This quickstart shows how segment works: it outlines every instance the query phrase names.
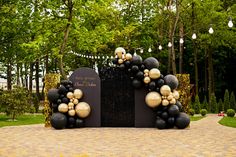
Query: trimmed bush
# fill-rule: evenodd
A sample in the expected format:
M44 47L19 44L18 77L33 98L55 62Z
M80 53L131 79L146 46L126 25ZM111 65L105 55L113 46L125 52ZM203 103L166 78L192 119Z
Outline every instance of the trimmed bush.
M199 97L197 94L195 97L195 101L193 105L193 109L194 109L196 114L199 114L200 112L200 104L201 106L200 102Z
M216 98L214 93L212 93L210 99L211 99L210 104L209 112L213 113L217 113L218 111L217 103Z
M235 114L235 110L233 109L228 109L227 112L227 116L230 117L234 117Z
M219 108L218 111L219 112L224 111L224 104L221 98L218 103Z
M201 109L200 112L202 116L205 116L207 114L207 110L205 109Z
M202 104L201 105L201 109L205 109L208 110L209 104L208 106L208 101L206 96L204 96L204 100Z
M193 109L189 109L189 114L192 116L194 116L195 112L195 110Z
M224 111L227 111L230 107L230 103L229 92L226 88L224 95Z
M230 97L230 108L236 110L236 105L234 92L231 92Z

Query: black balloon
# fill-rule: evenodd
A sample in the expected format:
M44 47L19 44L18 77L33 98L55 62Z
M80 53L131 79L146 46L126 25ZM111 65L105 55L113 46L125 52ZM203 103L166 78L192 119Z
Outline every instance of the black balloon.
M158 79L156 82L157 85L160 89L165 83L166 82L162 79Z
M170 105L168 109L168 112L170 116L174 116L173 117L178 115L179 113L179 109L177 105Z
M165 84L169 86L172 90L177 88L179 83L177 78L176 77L176 76L169 74L170 75L166 75L164 78Z
M156 128L161 129L165 129L166 127L166 123L163 119L159 118L160 119L157 119L155 124Z
M68 98L64 97L63 99L62 97L62 103L68 104L70 101Z
M163 119L168 119L169 117L168 113L165 111L164 111L161 116Z
M58 92L58 89L53 88L49 90L47 96L49 101L53 103L57 103L57 98L58 100L60 96Z
M52 105L53 112L57 112L58 110L58 104L54 103Z
M64 85L61 85L58 89L58 93L61 94L66 94L68 90L66 88Z
M60 96L61 99L65 97L64 93L63 95L62 93Z
M74 90L73 87L70 87L68 91L71 92L75 91Z
M62 102L61 98L60 100L59 98L57 101L57 104L61 104Z
M142 80L143 80L144 76L144 73L142 71L138 71L140 72L137 72L136 77L137 79Z
M74 117L69 117L68 120L68 126L69 128L73 128L75 125L75 124L76 121Z
M120 69L124 70L125 69L125 65L124 64L120 64L119 67Z
M67 117L63 114L59 112L55 113L53 113L51 117L51 124L53 128L58 129L62 129L66 127L67 123Z
M182 112L180 113L179 114L176 118L175 122L175 126L180 129L183 129L189 126L190 122L190 120L189 116L185 113Z
M152 80L149 84L149 89L152 91L156 89L156 83L153 81Z
M63 80L59 83L65 86L69 84L70 84L69 80Z
M73 85L70 84L66 85L66 87L69 91L69 89L73 87L71 86Z
M150 70L153 68L158 68L159 67L159 63L157 59L153 57L149 57L145 59L144 62L145 67Z
M162 114L162 111L158 110L157 112L157 116L159 116L159 118Z
M113 58L112 63L114 64L118 64L118 58Z
M132 64L137 65L141 65L142 63L142 57L138 55L134 55L132 59Z
M145 65L143 63L140 67L140 71L141 69L142 71L146 69Z
M85 123L84 125L84 120L77 118L75 122L75 126L78 128L84 127Z
M133 87L135 87L137 89L142 87L142 82L140 80L134 79L132 82Z
M131 69L133 73L137 73L139 71L139 67L137 65L133 65Z
M158 87L157 86L156 90L159 94L160 92L160 88Z
M176 101L176 104L174 105L178 106L180 112L181 111L182 112L183 111L183 107L180 101Z
M129 61L125 61L124 63L127 68L129 68L131 66L131 62Z
M167 128L173 128L175 124L175 118L173 117L169 117L167 120Z

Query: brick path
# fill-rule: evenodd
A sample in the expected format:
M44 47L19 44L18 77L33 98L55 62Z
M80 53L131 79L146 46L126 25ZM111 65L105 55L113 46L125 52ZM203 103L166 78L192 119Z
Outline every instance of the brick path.
M215 115L209 115L200 121L192 122L190 128L183 130L178 130L174 129L168 130L159 130L152 128L93 128L73 129L55 130L51 128L45 128L41 125L20 126L14 127L6 127L0 128L0 157L32 157L36 156L41 157L83 157L92 156L105 157L103 156L136 157L142 156L149 157L183 157L187 156L196 157L203 157L207 156L211 157L215 156L220 157L226 156L231 157L236 156L236 128L224 127L217 123L221 119Z

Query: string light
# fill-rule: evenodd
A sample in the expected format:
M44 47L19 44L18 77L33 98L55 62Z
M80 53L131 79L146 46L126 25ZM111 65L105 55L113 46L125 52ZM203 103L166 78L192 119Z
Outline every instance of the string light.
M184 42L183 38L180 38L180 42L179 40L180 44L181 44L185 43Z
M152 50L150 46L148 50L149 53L153 51Z
M140 53L143 53L144 52L142 48L140 49Z
M168 44L169 49L171 46L172 48L172 45L170 41Z
M214 31L212 27L212 24L209 29L209 33L212 34L214 33Z
M197 38L196 33L193 33L192 38L193 39L195 40Z
M162 50L162 46L160 44L158 48L160 50Z
M233 26L232 18L231 17L229 18L228 27L230 28L234 27Z

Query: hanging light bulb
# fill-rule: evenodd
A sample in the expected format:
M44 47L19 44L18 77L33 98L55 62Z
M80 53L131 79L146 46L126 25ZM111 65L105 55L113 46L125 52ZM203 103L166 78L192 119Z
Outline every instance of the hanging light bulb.
M171 46L172 48L172 45L170 41L168 44L169 49Z
M142 48L141 47L140 52L142 54L144 52Z
M184 42L183 38L180 38L180 42L179 40L180 44L181 44L185 43Z
M162 46L160 44L158 48L160 50L162 50Z
M138 55L136 54L138 53L134 52L134 56Z
M214 31L212 27L212 24L209 29L209 33L212 34L214 33Z
M229 18L228 27L230 28L234 27L233 26L232 18L231 17Z
M192 38L193 39L195 40L197 38L196 33L193 33Z
M153 51L152 50L150 46L148 50L149 53Z

